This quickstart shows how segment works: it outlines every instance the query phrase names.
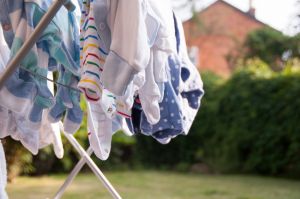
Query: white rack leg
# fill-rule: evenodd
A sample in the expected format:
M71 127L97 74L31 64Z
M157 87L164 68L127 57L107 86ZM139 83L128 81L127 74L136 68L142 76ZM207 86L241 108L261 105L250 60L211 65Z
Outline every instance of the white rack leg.
M86 161L84 157L83 156L71 172L68 177L65 181L63 185L60 188L54 197L54 199L61 199L61 198L69 185L71 184L82 168L86 163ZM91 155L93 152L92 148L90 147L89 147L86 153L89 155Z
M63 130L63 133L65 136L76 150L77 150L81 157L85 159L86 162L89 166L96 176L103 184L110 193L114 199L122 199L122 198L111 184L102 172L97 166L95 163L78 142L74 137L74 136L64 132Z

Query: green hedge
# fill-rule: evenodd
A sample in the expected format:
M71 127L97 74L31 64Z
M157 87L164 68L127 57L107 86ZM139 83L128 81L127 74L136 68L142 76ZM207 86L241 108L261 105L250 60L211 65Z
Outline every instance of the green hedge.
M237 171L241 172L270 174L274 175L279 174L300 174L300 124L300 101L299 97L300 91L300 74L286 74L282 73L274 75L270 77L263 77L249 70L236 73L228 82L219 88L219 93L222 93L218 101L218 106L214 115L216 116L213 133L209 137L205 150L207 159L217 170L227 172L233 172Z

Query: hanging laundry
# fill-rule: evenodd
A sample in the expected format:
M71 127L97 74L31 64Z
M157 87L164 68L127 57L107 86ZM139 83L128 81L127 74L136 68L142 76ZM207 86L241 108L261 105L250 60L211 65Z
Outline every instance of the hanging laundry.
M0 29L0 71L3 71L7 62L8 61L10 52L8 47L6 44L3 33L2 28L1 26ZM0 134L0 138L2 138L6 137L6 131L8 123L9 118L8 117L8 110L5 108L0 104L0 129L1 127Z
M80 41L80 61L82 69L81 78L78 86L85 95L87 100L88 112L88 119L87 123L88 127L88 136L90 144L96 156L102 160L106 160L111 148L111 138L114 132L112 130L112 122L108 115L114 114L116 110L115 96L104 89L100 80L101 74L103 67L104 61L108 53L110 38L109 30L108 29L101 34L98 30L99 26L95 22L95 11L102 13L101 18L96 19L102 21L102 30L106 25L105 21L107 13L106 7L106 3L101 1L83 1L81 20ZM104 98L104 99L100 105L99 99Z
M68 133L75 133L80 126L83 114L80 108L80 90L84 94L88 107L87 121L89 142L97 157L103 160L107 159L111 150L112 136L121 129L128 136L140 133L150 136L165 145L178 135L187 135L199 108L201 99L204 93L202 80L197 69L191 62L188 57L182 25L173 13L169 0L161 2L154 0L135 0L125 1L119 0L101 1L86 0L79 2L82 14L80 25L77 19L76 14L69 12L64 8L60 10L16 71L8 80L0 93L0 114L1 118L0 125L6 130L0 132L0 137L10 136L19 141L35 155L39 149L52 144L57 157L62 158L63 151L58 122L63 120L64 130ZM9 59L13 58L23 43L30 35L51 4L53 0L18 0L14 1L0 0L0 21L4 30L5 39L11 49L11 57L7 53L0 56L0 66L4 67ZM47 84L45 77L53 71L58 71L58 84L56 94L53 94L53 84Z
M99 102L91 103L87 102L88 110L87 115L88 113L88 122L87 120L88 128L88 134L89 142L96 156L102 160L106 160L109 156L111 149L112 136L118 131L122 130L126 135L131 136L132 134L128 128L126 124L125 118L121 117L122 116L117 115L112 119L108 118L102 109Z
M161 2L154 0L149 0L149 3L153 11L159 19L160 25L155 42L152 48L154 55L155 59L154 64L154 68L155 80L159 86L161 91L161 98L160 103L163 99L164 87L164 83L167 82L168 77L167 76L167 66L168 62L167 59L170 54L176 53L175 49L176 43L174 32L173 19L173 14L171 5L170 0L168 0Z
M6 188L7 182L7 173L6 162L5 155L1 141L0 142L0 198L3 199L8 199L8 196L7 196L5 188Z
M91 111L88 115L89 140L97 156L101 159L107 159L111 146L112 135L123 126L129 135L137 133L142 133L153 137L163 144L169 143L171 139L181 134L187 134L198 110L203 92L201 79L195 66L191 65L186 54L186 49L183 33L179 31L177 22L172 10L170 1L159 2L152 0L134 1L126 2L126 11L122 1L114 0L110 1L84 1L81 24L81 56L82 76L78 86L85 94L86 98L90 103ZM186 71L194 73L185 80ZM125 20L129 12L132 20ZM124 119L116 121L116 117ZM129 41L133 44L127 46Z
M47 87L47 83L45 79L32 75L34 73L43 76L47 76L48 70L53 70L57 69L57 65L61 65L71 74L66 77L73 76L72 80L79 76L79 43L77 39L79 31L76 27L75 19L72 13L70 13L63 7L44 31L40 38L22 62L20 67L7 81L0 93L1 104L10 110L27 118L31 121L32 128L39 128L41 125L43 110L54 106L56 101L59 103L60 101L55 99ZM3 10L0 16L0 20L3 27L6 27L5 32L7 41L10 45L12 58L15 55L26 39L28 39L42 17L49 8L53 1L52 0L42 1L36 0L28 1L18 0L14 1L0 0L0 6ZM76 125L71 125L69 132L73 133L80 127L82 113L78 109L80 100L76 99L73 105L77 116L74 122L72 117L67 117L66 121L72 121ZM71 94L71 99L75 95L79 96L78 92L77 94ZM61 99L59 92L56 98ZM70 84L72 83L77 84L77 82L67 82ZM11 41L11 35L13 35L13 41ZM67 108L72 110L73 106ZM27 107L32 107L29 111ZM22 70L23 66L26 70ZM27 73L28 69L31 73ZM15 106L16 102L19 106Z
M88 112L88 119L87 123L88 123L89 140L90 144L93 149L94 152L97 157L103 160L105 160L108 158L111 148L112 135L119 129L113 129L113 124L110 118L108 118L102 109L98 101L98 104L91 104L93 105L87 104L91 107L88 109L92 112Z
M124 89L123 96L117 96L104 87L102 83L104 75L102 74L109 57L111 62L121 61L120 56L115 53L119 50L121 55L128 59L132 59L128 53L129 43L125 46L118 44L116 51L109 54L109 49L112 49L112 44L120 35L129 33L126 28L120 32L112 31L122 25L116 20L129 11L124 8L123 2L113 1L84 1L82 10L81 31L80 42L81 40L81 60L82 72L81 79L78 86L85 94L86 99L90 102L91 111L88 115L89 139L96 155L101 159L107 159L110 150L111 138L115 131L124 128L125 120L117 118L124 117L130 117L133 100L134 93L137 89L134 83L141 84L143 77L139 77L143 74L133 78ZM132 8L139 14L141 7L140 3L134 1ZM134 31L140 27L135 27L140 19L136 19L137 21L132 25L136 28L130 30ZM117 65L107 65L107 67L121 67ZM110 80L111 81L115 79L115 73ZM138 37L146 37L144 34ZM113 129L112 126L119 126ZM142 57L136 57L141 60ZM136 43L138 46L140 43Z
M148 12L146 20L148 35L151 47L150 60L148 65L146 69L146 80L144 85L139 90L139 98L148 122L153 125L157 123L160 119L159 103L162 102L164 95L164 90L165 84L168 80L167 73L167 59L169 55L176 52L176 42L174 33L173 18L173 14L170 1L167 0L162 2L159 2L155 0L149 0L147 8L148 8ZM153 40L152 42L150 39L151 37Z
M164 87L164 96L163 101L159 104L161 117L158 123L153 125L147 119L142 106L139 106L139 100L135 101L135 108L134 115L132 115L132 120L127 120L128 125L131 130L137 132L153 137L161 143L166 144L170 142L172 138L174 138L178 135L183 134L187 135L200 106L200 101L204 93L203 88L203 84L198 71L194 65L190 61L187 55L187 52L182 25L174 15L173 22L175 25L175 32L177 43L177 53L169 56L168 61L168 82L165 83Z
M47 146L51 145L53 146L54 154L55 154L57 158L62 159L64 154L64 150L60 131L60 127L59 122L55 123L50 123L48 120L49 110L44 110L42 120L42 125L40 129L39 144L39 149L45 148ZM54 85L53 83L48 81L48 86L51 92L54 94ZM48 78L53 80L53 74L49 72L48 77Z
M58 158L63 158L63 147L60 133L58 124L50 124L47 119L48 112L44 110L43 113L42 124L41 128L32 128L31 121L27 118L11 111L7 109L0 104L0 138L10 136L14 139L20 141L26 149L27 148L32 154L37 154L39 149L43 148L53 143L55 153ZM10 51L3 37L1 26L0 28L0 52L1 50L0 59L0 74L4 70L9 58ZM48 82L48 86L53 94L54 92L54 87L52 82Z
M178 94L179 96L179 86L180 70L179 63L174 61L171 56L169 59L169 70L170 68L169 81L165 85L165 89L164 98L162 102L160 103L160 107L161 117L158 123L152 126L147 120L143 110L141 121L141 129L143 134L150 135L158 139L164 139L175 136L181 134L183 130L182 121L182 108L180 104Z
M183 122L184 134L187 135L191 127L199 109L201 104L201 100L205 92L203 88L203 82L200 75L198 70L189 58L186 44L185 40L185 36L183 26L176 16L174 16L175 26L177 30L176 32L178 43L177 41L179 51L178 56L181 63L180 94L181 92L182 100L181 99L182 104Z
M105 88L102 83L101 78L105 60L108 54L109 48L110 48L111 38L110 31L106 19L109 12L108 11L107 2L99 1L84 1L82 10L81 25L80 43L81 49L80 54L82 70L81 75L81 79L78 86L82 91L88 101L95 102L101 99L100 103L103 110L109 118L112 118L115 113L118 112L117 109L122 109L116 101L116 96ZM124 111L119 110L120 114ZM100 14L96 14L99 12Z
M108 24L111 30L112 40L109 53L103 68L103 86L113 93L119 96L124 95L127 87L133 79L133 76L146 67L150 57L150 51L148 46L146 25L144 21L146 10L146 0L133 0L129 1L115 0L110 0L108 6L110 13L108 17Z
M76 88L79 78L73 75L62 66L59 66L59 75L58 82L63 85L58 85L58 87L55 99L56 99L55 105L51 107L49 113L48 118L51 123L56 123L63 119L65 113L64 122L64 130L68 133L75 133L79 128L81 124L83 113L80 107L80 92L66 87L67 86L72 88Z
M58 123L64 116L63 123L65 132L70 133L75 133L79 128L81 124L83 113L80 107L80 92L69 88L76 88L78 84L80 78L76 75L69 69L67 65L63 64L58 67L59 76L58 81L59 85L57 86L56 101L55 105L50 109L48 118L50 122L54 123ZM79 41L80 19L79 14L80 16L79 6L82 4L76 0L71 1L75 4L77 9L72 13L68 12L65 8L61 8L61 12L56 15L56 19L55 21L58 25L63 33L63 40L67 47L68 53L69 51L71 56L70 58L76 62L76 67L79 72L80 65L80 45ZM67 16L68 21L59 20Z

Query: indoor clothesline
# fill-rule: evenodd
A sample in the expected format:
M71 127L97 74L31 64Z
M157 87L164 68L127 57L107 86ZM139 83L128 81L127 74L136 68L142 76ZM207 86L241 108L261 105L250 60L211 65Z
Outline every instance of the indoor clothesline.
M4 72L0 78L0 89L2 88L5 82L14 72L18 67L23 59L24 59L28 52L33 46L36 42L44 30L48 25L62 6L65 6L70 12L75 10L75 5L69 0L55 0L54 2L47 12L43 17L33 32L29 39L25 41L25 42L19 50L15 57L11 60L9 62ZM74 136L69 134L65 132L63 128L63 125L60 121L60 128L63 133L68 140L81 156L81 160L77 164L73 170L69 175L69 176L54 197L54 199L60 199L68 186L76 176L86 162L96 176L103 184L110 193L113 198L117 199L121 199L121 197L95 163L90 156L93 152L90 147L86 152L74 137ZM87 107L89 113L91 109L88 101L87 103L88 105Z

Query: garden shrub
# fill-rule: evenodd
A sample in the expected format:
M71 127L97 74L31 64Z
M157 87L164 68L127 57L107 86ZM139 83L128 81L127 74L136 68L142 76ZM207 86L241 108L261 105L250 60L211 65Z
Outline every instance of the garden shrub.
M220 95L217 99L218 103L215 114L216 117L212 126L213 130L204 146L204 159L214 166L215 169L222 172L238 172L255 173L273 175L287 174L300 175L300 116L299 112L300 104L299 96L300 90L300 74L291 70L273 74L264 67L253 66L236 72L229 81L218 88ZM203 134L208 133L199 128L196 133ZM210 114L206 117L213 117ZM199 112L200 115L205 113Z

